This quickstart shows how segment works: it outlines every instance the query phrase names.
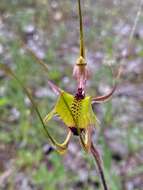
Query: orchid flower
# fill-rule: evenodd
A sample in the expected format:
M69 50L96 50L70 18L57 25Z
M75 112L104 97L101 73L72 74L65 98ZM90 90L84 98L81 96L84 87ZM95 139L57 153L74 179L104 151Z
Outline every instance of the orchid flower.
M55 149L60 153L63 154L67 151L68 146L71 136L74 135L78 136L80 141L83 148L87 153L91 153L94 157L96 161L100 174L104 190L108 189L105 179L102 166L102 162L98 152L94 145L92 141L92 134L94 126L98 126L98 120L95 113L94 113L92 108L92 104L97 103L101 103L110 99L115 90L117 85L115 84L112 89L108 94L101 96L93 97L85 95L86 83L90 76L90 73L85 56L85 50L84 41L83 28L82 19L81 4L80 0L78 0L79 19L80 37L80 53L75 65L73 69L73 76L77 82L77 89L75 95L73 95L61 89L49 80L48 83L51 88L58 96L58 98L54 107L51 112L46 115L43 119L38 108L37 107L29 91L17 77L11 69L7 67L3 64L0 65L0 69L1 69L14 78L15 78L29 98L38 116L47 135ZM49 132L47 126L48 123L55 115L59 117L64 123L67 127L67 131L68 131L66 139L61 143L57 142L52 136ZM27 48L29 52L38 62L40 64L47 70L47 65L36 56L31 50ZM116 78L117 80L120 75L120 70Z

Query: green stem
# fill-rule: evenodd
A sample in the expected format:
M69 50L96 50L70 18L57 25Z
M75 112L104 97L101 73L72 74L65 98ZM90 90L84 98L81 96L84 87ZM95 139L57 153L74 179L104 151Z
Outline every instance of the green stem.
M80 56L84 58L85 58L85 51L84 42L83 27L82 15L81 6L81 2L82 1L78 0L79 15L79 19L80 33Z

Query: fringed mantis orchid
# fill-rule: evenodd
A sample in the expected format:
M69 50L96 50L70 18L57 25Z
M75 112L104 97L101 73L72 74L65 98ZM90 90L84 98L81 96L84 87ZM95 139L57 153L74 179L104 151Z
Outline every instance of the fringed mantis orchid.
M73 70L73 76L77 81L77 91L75 95L66 92L58 87L50 81L48 82L53 91L58 95L58 99L53 109L50 113L46 115L44 119L42 117L39 110L36 105L29 91L17 77L11 69L2 64L0 65L0 69L1 69L14 78L15 78L29 98L39 118L46 133L52 144L58 152L62 154L66 152L72 134L78 136L82 146L86 152L91 153L94 157L96 161L100 174L104 189L104 190L108 190L107 186L103 172L101 160L98 152L94 146L92 140L92 133L93 127L98 125L97 119L92 109L92 104L97 103L101 103L110 99L116 88L116 83L113 88L107 95L97 97L85 96L86 82L88 78L89 80L90 75L85 56L84 38L83 33L82 15L81 10L81 4L80 0L78 0L79 17L80 29L80 54L77 60ZM46 125L53 117L54 115L58 115L60 119L64 122L67 127L68 133L66 138L63 143L59 143L52 137L47 128ZM42 66L47 70L47 65L40 60L32 51L27 48L31 55L35 57ZM117 78L119 77L120 73L119 71Z

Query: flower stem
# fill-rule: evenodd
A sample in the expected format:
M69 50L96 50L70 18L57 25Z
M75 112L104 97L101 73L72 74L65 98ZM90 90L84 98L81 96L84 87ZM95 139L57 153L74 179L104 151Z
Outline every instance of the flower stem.
M94 146L92 141L91 143L91 152L93 156L95 159L99 172L101 179L104 189L104 190L108 190L107 184L105 178L102 166L101 167L101 162L99 154L95 147Z
M85 58L85 51L84 42L83 27L82 15L81 6L81 2L82 1L78 0L79 15L79 19L80 33L80 56L84 58Z

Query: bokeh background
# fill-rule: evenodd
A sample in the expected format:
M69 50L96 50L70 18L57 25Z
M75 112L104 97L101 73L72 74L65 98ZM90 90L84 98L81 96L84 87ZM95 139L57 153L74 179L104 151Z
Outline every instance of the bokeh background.
M109 92L113 84L113 77L108 65L111 65L115 74L122 63L124 69L117 90L110 101L106 103L93 105L93 108L97 115L100 121L100 129L96 129L93 135L93 140L102 155L107 182L111 190L143 190L143 77L143 16L141 8L140 0L128 0L124 1L118 0L82 0L84 5L83 9L85 33L86 53L89 65L92 71L92 75L91 79L88 83L87 94L92 95L100 95ZM79 42L77 0L0 0L0 63L8 65L30 90L34 99L37 103L43 117L51 110L55 102L56 97L47 84L47 79L50 79L62 88L74 94L76 90L76 83L72 77L72 72L73 66L79 54ZM10 79L4 72L0 71L0 190L55 190L59 189L68 190L83 190L102 189L92 156L85 154L80 145L77 138L72 138L67 154L62 156L51 150L50 144L34 111L28 99L14 79ZM52 134L61 141L65 137L65 128L61 122L56 120L49 123L49 128ZM50 70L46 73L36 62L36 61L20 43L21 39L40 59L45 60ZM133 26L136 20L138 20L133 36L132 37ZM138 11L138 19L135 18Z

